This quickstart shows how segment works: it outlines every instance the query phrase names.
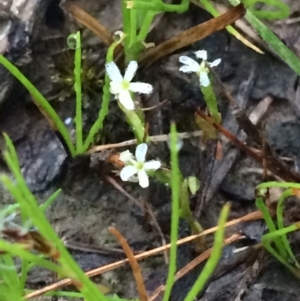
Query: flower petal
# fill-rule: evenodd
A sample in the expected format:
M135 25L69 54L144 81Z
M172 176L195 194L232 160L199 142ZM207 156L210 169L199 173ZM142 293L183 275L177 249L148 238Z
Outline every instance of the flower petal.
M148 145L145 143L141 143L143 144L139 144L136 149L135 154L135 158L136 156L137 161L142 163L145 162L145 159L148 148Z
M139 181L139 179L137 175L134 175L132 176L127 180L134 183L138 183Z
M180 67L179 70L180 71L186 73L190 73L195 72L193 69L192 71L190 67L185 65L185 66Z
M113 61L108 63L105 66L107 75L108 75L111 80L112 81L116 81L118 82L123 81L123 78L121 74L119 69L116 64Z
M133 160L133 154L128 150L121 152L119 156L119 160L120 160L126 163L127 162L131 160L132 158Z
M220 58L215 60L211 63L208 63L210 67L214 67L219 65L221 63L221 59Z
M140 82L136 82L134 83L130 83L129 88L130 91L144 94L148 94L152 93L153 89L152 85L145 83Z
M161 162L159 161L153 160L151 161L145 162L144 165L144 170L156 170L160 168L161 166Z
M131 81L133 78L137 70L138 66L137 62L135 61L130 61L127 68L125 72L124 79L125 80L129 82L131 82Z
M124 90L120 92L118 98L121 104L128 110L133 110L135 106L134 107L134 103L132 99L129 91L128 90Z
M117 95L123 91L124 90L122 85L122 81L118 82L119 81L111 81L110 84L110 90L111 94Z
M139 185L143 188L145 188L149 186L149 181L147 173L146 174L145 170L140 170L139 172L138 170Z
M206 61L207 59L207 51L205 50L201 50L194 52L197 57L201 59Z
M187 56L180 56L179 59L180 62L188 66L190 71L188 72L198 72L200 67L199 63L196 61ZM188 71L184 71L180 70L183 72L187 72Z
M122 169L120 173L120 177L122 180L123 181L127 181L134 175L138 172L137 168L135 166L131 165L130 166L126 166Z
M199 77L200 85L204 86L205 87L209 86L210 85L210 81L207 73L205 72L201 72Z

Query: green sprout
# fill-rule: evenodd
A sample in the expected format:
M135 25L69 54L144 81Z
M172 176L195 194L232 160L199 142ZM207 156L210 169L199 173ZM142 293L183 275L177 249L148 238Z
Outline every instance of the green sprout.
M181 13L187 10L189 6L189 0L182 0L181 4L166 4L161 0L148 0L134 1L136 0L128 1L123 0L122 3L123 25L123 30L126 36L124 41L125 59L127 63L132 60L138 60L139 55L145 47L145 40L149 32L151 25L156 14L166 12L176 12Z
M268 227L269 233L264 235L262 238L262 243L266 250L270 253L290 270L298 277L300 277L300 266L296 258L291 249L290 244L286 235L288 233L295 231L299 229L299 222L293 225L288 227L284 227L283 218L283 205L286 199L291 196L295 195L295 189L298 190L300 189L300 184L295 183L279 182L266 182L258 185L256 189L257 190L256 205L262 213ZM277 223L277 228L267 207L263 200L264 196L268 189L273 187L278 187L286 189L281 195L278 201L276 213ZM275 248L270 244L271 240L275 244Z

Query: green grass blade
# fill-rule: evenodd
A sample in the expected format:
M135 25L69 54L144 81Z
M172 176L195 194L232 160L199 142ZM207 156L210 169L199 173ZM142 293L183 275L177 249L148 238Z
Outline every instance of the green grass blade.
M281 182L271 181L269 182L265 182L258 185L257 185L256 189L258 190L262 190L264 189L277 187L280 188L291 188L300 189L300 185L299 183Z
M72 156L76 155L75 154L75 149L73 145L68 131L66 127L56 112L44 97L35 87L21 72L18 68L11 63L2 55L0 55L0 62L11 74L17 78L28 91L32 96L37 103L45 110L52 120L65 141Z
M137 9L150 11L149 10L160 12L173 12L182 13L186 11L188 9L189 5L189 0L182 0L180 4L168 4L161 2L142 1L138 1L134 0L133 2L132 0L132 8Z
M75 34L75 38L76 48L75 47L74 75L75 79L74 88L76 95L76 114L75 118L76 130L76 154L81 154L84 152L83 145L82 128L83 130L82 117L82 102L81 71L82 73L81 66L82 55L81 50L81 36L79 31Z
M256 197L256 203L255 203L257 207L262 213L265 221L267 225L268 229L270 233L276 232L277 230L270 214L268 209L263 200L262 197L258 197L257 199ZM285 247L283 243L279 237L275 237L274 241L279 253L285 258L287 258L287 253Z
M85 152L93 142L93 140L96 134L103 129L103 123L109 111L110 95L110 90L109 92L110 86L110 80L107 74L105 74L104 84L103 88L102 105L97 119L91 128L87 137L84 143L84 144L83 148ZM124 40L125 36L124 34L120 39L112 44L109 48L107 53L106 60L107 63L113 61L113 57L114 49Z
M218 123L222 122L221 121L221 116L218 110L217 98L213 90L212 84L209 84L207 87L201 86L200 87L202 93L204 97L204 99L209 110L210 114L215 122Z
M284 228L283 215L283 209L284 201L289 197L293 195L293 190L291 189L286 189L281 195L278 201L276 215L277 213L277 218L278 228L279 230ZM290 244L286 235L282 235L281 238L281 239L290 258L299 269L300 267L300 266L291 248Z
M300 226L300 222L298 222L292 225L276 231L271 233L265 234L262 238L262 243L263 245L270 254L274 256L277 260L287 267L291 272L299 278L300 278L300 270L294 267L284 258L279 253L275 251L271 245L271 242L278 238L279 237L286 235L291 232L293 232L299 230Z
M177 242L178 236L179 214L179 208L180 186L180 174L178 158L178 154L177 141L178 143L176 127L174 123L172 123L171 128L170 139L171 161L171 171L172 169L171 178L172 200L171 232L171 238L170 258L168 275L165 292L164 291L163 301L168 301L170 297L171 292L175 279L176 268L177 258Z
M52 194L49 197L40 207L42 211L46 211L46 210L55 200L61 192L63 190L59 189L57 190Z
M224 237L225 229L225 224L231 207L227 204L223 208L220 215L218 223L218 229L215 234L214 244L212 250L211 255L204 267L200 275L187 295L183 301L191 301L195 300L200 291L203 289L206 282L210 278L214 271L221 257Z

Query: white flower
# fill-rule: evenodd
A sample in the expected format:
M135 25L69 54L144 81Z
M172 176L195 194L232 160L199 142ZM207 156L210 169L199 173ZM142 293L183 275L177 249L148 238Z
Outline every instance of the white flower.
M110 84L110 92L115 95L119 100L122 105L128 110L134 110L134 103L131 96L130 92L135 92L144 94L148 94L153 91L153 87L149 84L145 83L137 82L132 83L131 81L135 75L138 65L136 61L131 61L128 66L125 73L124 78L121 74L117 66L114 62L110 62L106 64L106 71L111 81Z
M161 166L161 162L157 161L152 160L152 161L145 162L148 147L146 143L142 143L137 146L135 153L135 158L128 150L120 154L120 160L125 162L126 166L120 171L120 176L123 181L127 181L138 182L141 187L145 188L149 186L149 181L147 173L148 170L158 170Z
M203 50L195 51L195 55L199 58L203 60L201 64L187 56L181 56L179 57L179 61L185 65L181 67L180 67L179 71L186 73L196 72L199 77L200 85L204 86L205 87L209 86L210 82L208 75L209 71L209 70L205 65L206 62L210 67L214 67L219 65L221 61L221 59L216 59L215 61L211 62L207 62L207 51Z

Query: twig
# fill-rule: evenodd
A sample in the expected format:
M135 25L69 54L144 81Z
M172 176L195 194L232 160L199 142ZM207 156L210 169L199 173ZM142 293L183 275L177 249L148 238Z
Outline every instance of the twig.
M123 142L111 144L95 146L88 150L87 153L90 154L104 150L114 148L118 148L137 144L137 139L132 139ZM201 137L202 133L202 131L193 131L195 132L190 132L178 133L178 137L181 139L187 139L193 137ZM164 142L169 140L169 135L165 134L163 135L149 136L150 141L155 143L158 142Z
M89 29L97 36L101 39L106 46L110 46L114 41L113 37L109 30L97 20L90 15L77 5L69 1L65 1L62 5L76 20L77 21Z
M141 65L149 65L161 58L179 49L183 48L192 44L208 36L214 32L224 29L227 26L233 23L240 18L245 14L245 10L244 5L240 4L227 12L218 17L191 28L168 40L158 45L157 47L150 49L144 53L139 61Z
M139 300L143 301L147 301L148 297L143 278L141 270L136 258L135 257L129 245L123 235L116 229L110 226L109 230L111 234L113 234L118 241L122 247L125 253L130 265L132 269L133 275L135 279L136 283L136 287L138 291L139 296Z
M145 111L149 111L157 108L161 106L162 106L167 103L168 99L165 99L165 100L161 102L156 105L146 108L143 108L140 110Z

